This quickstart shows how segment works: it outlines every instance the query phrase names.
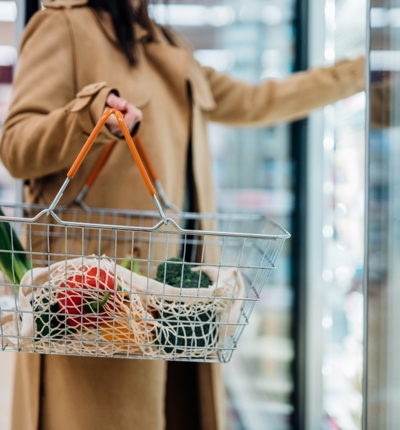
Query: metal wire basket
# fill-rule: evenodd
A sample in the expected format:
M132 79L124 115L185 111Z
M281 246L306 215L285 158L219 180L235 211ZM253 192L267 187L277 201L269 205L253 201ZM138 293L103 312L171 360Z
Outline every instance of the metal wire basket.
M144 167L120 113L110 109L104 115L88 140L59 193L49 207L29 205L10 205L5 211L12 214L0 217L0 228L8 234L9 246L0 246L1 262L9 261L7 276L0 283L0 344L2 350L51 354L167 360L214 362L228 363L266 282L285 240L290 236L288 232L265 216L242 214L237 215L184 213L177 211L164 212L153 186L155 181L160 196L164 194L156 178L148 179L149 166ZM57 206L63 192L90 148L101 127L110 114L115 114L158 210L154 211L130 211L89 208L80 201L80 205ZM164 196L163 206L169 206Z

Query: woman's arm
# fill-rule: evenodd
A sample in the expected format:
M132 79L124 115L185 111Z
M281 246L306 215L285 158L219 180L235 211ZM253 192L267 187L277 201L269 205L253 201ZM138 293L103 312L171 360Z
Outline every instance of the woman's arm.
M209 120L234 125L262 126L269 125L282 121L299 119L305 116L312 110L334 102L342 98L347 97L364 90L365 83L364 78L364 59L360 57L354 60L343 60L328 68L316 68L303 72L295 73L283 81L265 81L256 86L242 81L234 80L227 75L217 73L212 69L207 67L203 68L208 79L216 104L216 108L210 112Z
M1 159L6 167L15 178L32 178L44 176L70 167L74 159L103 111L108 96L113 89L108 87L105 82L94 83L81 89L76 86L74 44L68 21L63 11L44 10L38 13L33 17L27 27L21 43L19 64L13 87L13 98L8 116L4 124L0 150ZM107 143L116 137L106 128L102 130L98 142Z

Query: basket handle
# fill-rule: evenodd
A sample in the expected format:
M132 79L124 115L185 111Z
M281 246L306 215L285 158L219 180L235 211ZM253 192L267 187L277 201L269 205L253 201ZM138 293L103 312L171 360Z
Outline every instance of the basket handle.
M85 182L85 186L89 187L92 185L102 168L108 158L116 143L116 141L111 141L105 148L101 154L94 167L90 174Z
M149 176L154 186L157 191L157 193L160 198L164 208L173 210L176 214L181 214L182 212L178 207L170 202L159 179L158 178L154 168L145 150L140 136L135 136L135 144L142 160L147 170Z
M134 140L135 145L144 165L164 208L172 210L179 215L182 211L175 205L169 201L163 188L158 178L154 168L144 148L141 138L137 135ZM114 147L115 147L116 141L111 141L104 149L84 184L77 196L70 204L77 204L83 207L86 205L83 200L108 158Z
M122 113L115 109L108 108L103 114L91 133L75 160L67 174L67 177L48 210L48 212L53 212L69 183L75 175L93 144L96 138L109 117L113 114L116 118L132 155L137 165L142 178L149 193L153 199L158 211L166 224L167 222L167 218L158 200L155 189L143 164L140 156L126 124Z
M88 191L97 177L115 146L116 140L112 141L105 147L92 170L88 176L81 190L75 199L71 203L78 204L82 206L84 205L83 201Z

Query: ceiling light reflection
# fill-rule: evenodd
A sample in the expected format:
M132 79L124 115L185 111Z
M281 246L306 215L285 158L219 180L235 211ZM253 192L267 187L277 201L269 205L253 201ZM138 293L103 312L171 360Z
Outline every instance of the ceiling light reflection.
M17 6L15 1L0 1L0 21L3 22L13 22L16 20L17 14Z
M231 25L235 20L235 10L230 6L214 6L210 7L199 5L159 5L150 5L149 10L150 16L158 23L163 25L180 26L210 26L219 27Z
M13 65L16 63L17 57L17 52L16 48L10 45L0 45L0 66L8 66Z

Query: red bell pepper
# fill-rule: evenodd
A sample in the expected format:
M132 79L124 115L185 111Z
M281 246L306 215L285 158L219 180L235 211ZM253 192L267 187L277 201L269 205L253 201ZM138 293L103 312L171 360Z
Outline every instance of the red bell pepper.
M99 317L107 315L105 308L106 302L109 306L113 306L109 301L111 294L115 294L118 288L114 277L104 270L95 267L85 268L82 273L76 274L67 278L66 283L60 286L64 289L59 291L57 295L60 311L66 315L68 324L74 327L82 325L86 327L92 327L96 326ZM92 297L97 294L98 299ZM97 316L89 316L94 313Z

